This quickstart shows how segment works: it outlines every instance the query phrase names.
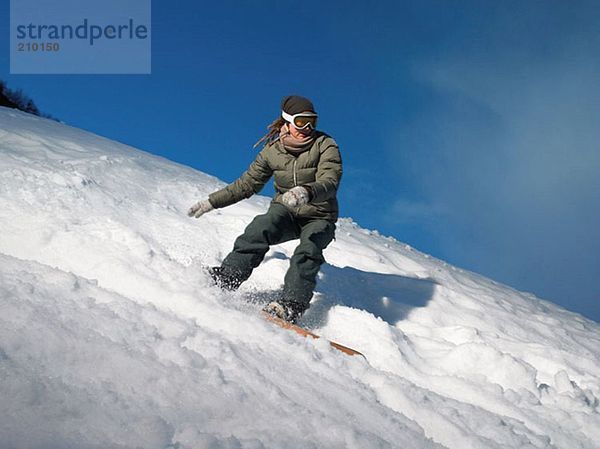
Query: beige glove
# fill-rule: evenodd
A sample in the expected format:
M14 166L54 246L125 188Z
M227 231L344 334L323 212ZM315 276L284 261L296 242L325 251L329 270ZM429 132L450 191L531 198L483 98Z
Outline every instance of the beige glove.
M214 208L208 199L197 202L188 211L188 216L198 218L205 213L210 211L214 209Z
M297 186L284 193L281 199L283 203L289 207L296 207L304 205L308 203L310 199L310 196L308 191L305 187Z

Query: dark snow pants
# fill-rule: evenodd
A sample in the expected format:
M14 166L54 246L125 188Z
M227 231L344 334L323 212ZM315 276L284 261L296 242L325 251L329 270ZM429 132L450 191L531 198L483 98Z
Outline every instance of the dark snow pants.
M335 223L322 219L313 219L294 216L282 203L272 203L265 214L256 216L246 228L243 234L236 239L233 250L222 262L222 267L235 272L242 282L248 279L253 271L263 260L270 246L299 238L300 242L296 248L290 261L290 265L284 280L283 301L296 303L304 309L308 308L316 283L316 277L321 266L325 261L322 252L333 239L336 227Z

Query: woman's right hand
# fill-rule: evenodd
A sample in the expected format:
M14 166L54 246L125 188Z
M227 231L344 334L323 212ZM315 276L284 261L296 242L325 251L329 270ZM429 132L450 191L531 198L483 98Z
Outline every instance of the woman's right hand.
M214 209L214 208L208 199L197 202L188 211L188 216L198 218L205 213L210 211Z

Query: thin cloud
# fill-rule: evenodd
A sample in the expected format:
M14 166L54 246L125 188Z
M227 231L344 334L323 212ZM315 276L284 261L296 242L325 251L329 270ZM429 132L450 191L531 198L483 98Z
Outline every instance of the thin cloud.
M535 52L538 45L516 49L501 44L485 49L463 49L460 53L420 64L415 68L415 78L435 92L439 101L408 122L401 125L397 138L403 148L412 148L398 161L403 177L419 185L423 200L430 210L443 211L448 220L434 231L444 247L444 257L548 298L600 320L600 289L595 280L600 268L600 153L600 90L599 35L581 30L545 43L552 48L542 55ZM409 217L416 209L408 204ZM397 212L402 209L402 203L398 203ZM523 39L536 39L524 34Z

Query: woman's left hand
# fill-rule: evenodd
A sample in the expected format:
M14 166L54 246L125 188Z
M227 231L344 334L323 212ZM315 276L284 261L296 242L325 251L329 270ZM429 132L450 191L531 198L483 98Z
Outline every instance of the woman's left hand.
M296 207L304 205L308 203L310 199L310 196L308 191L305 187L297 186L284 193L282 197L282 201L286 206L291 207Z

